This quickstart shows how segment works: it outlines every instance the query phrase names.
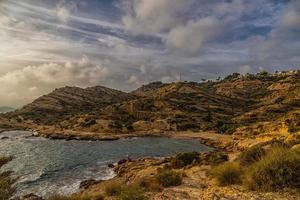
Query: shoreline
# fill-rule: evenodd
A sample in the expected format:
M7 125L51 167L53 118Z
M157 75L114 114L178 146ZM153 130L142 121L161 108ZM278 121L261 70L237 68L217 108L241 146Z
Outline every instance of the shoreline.
M36 137L40 137L49 139L54 140L64 140L68 141L72 140L93 141L112 141L122 139L128 139L138 137L163 137L179 139L193 139L197 140L202 144L212 147L220 151L223 151L229 153L236 153L241 151L252 145L257 143L256 139L239 138L235 138L231 135L220 134L210 131L201 131L197 132L189 131L172 131L158 132L156 129L152 132L141 132L123 133L119 134L115 133L101 133L69 130L58 131L54 129L45 129L45 130L29 128L23 128L21 129L1 129L0 133L8 131L27 131L31 132L31 136ZM240 145L243 143L249 143L246 145Z
M196 140L200 143L215 149L215 151L203 153L204 157L209 158L212 156L212 152L227 154L229 162L234 160L241 151L248 148L253 145L258 144L266 145L269 141L260 141L256 138L238 137L231 135L225 135L212 132L194 132L190 131L154 133L145 132L141 133L122 134L94 133L69 131L52 133L48 131L44 132L37 132L37 130L29 129L24 131L30 131L34 137L42 137L54 140L78 140L105 141L144 137L163 137L179 139L187 139ZM192 190L191 197L201 196L211 199L215 193L224 197L235 197L234 194L238 194L238 199L248 199L254 196L258 199L292 199L295 197L299 197L297 193L295 194L288 191L274 192L267 194L255 191L254 192L246 190L241 186L233 186L223 187L217 186L212 178L207 175L213 165L203 165L190 166L179 170L188 175L184 179L183 185L169 189L165 189L160 192L150 192L149 195L153 196L155 200L159 195L171 197L175 194L181 198L181 191L186 192ZM114 176L109 179L105 180L95 178L80 181L80 186L73 195L88 195L101 194L105 193L105 188L112 183L119 182L129 183L133 184L145 176L151 176L156 173L159 168L163 168L165 164L169 162L168 159L162 159L146 157L140 157L136 159L123 159L113 164ZM190 185L197 185L197 187L190 187ZM176 154L169 156L172 157L176 156ZM22 200L30 200L25 198ZM157 200L161 200L159 197Z
M7 131L27 131L31 132L31 136L36 137L40 137L49 139L54 140L64 140L68 141L72 140L93 141L113 141L115 140L145 137L163 137L179 139L197 139L200 143L219 150L220 151L230 152L234 152L242 150L235 146L236 141L233 140L231 135L223 135L216 133L208 131L201 132L183 131L179 131L159 132L155 131L151 132L147 131L148 132L143 132L123 133L119 134L111 133L101 133L78 131L66 130L62 131L58 131L33 129L25 128L27 129L18 129L0 130L0 134Z

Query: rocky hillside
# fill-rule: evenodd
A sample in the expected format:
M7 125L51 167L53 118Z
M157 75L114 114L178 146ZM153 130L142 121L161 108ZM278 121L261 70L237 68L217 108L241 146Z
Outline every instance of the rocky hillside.
M181 82L164 84L160 82L156 82L144 85L130 93L126 93L99 86L85 89L70 87L60 88L47 95L40 97L32 103L13 113L10 117L18 117L22 122L30 120L35 124L48 125L54 124L61 130L68 130L99 133L126 133L180 131L193 130L191 131L212 130L220 133L237 134L252 133L283 130L287 132L296 132L300 130L300 71L274 73L273 75L263 72L255 75L249 74L245 75L233 74L226 77L222 80L201 82Z
M104 107L96 112L75 116L61 123L61 127L66 129L90 131L95 132L141 132L181 131L190 130L196 131L203 130L214 130L220 133L225 133L230 134L238 131L246 127L250 130L253 125L253 129L257 130L257 126L268 129L268 123L272 124L276 123L276 127L284 126L291 131L297 131L299 127L299 117L300 101L299 96L300 82L299 73L289 74L273 74L275 75L261 73L256 75L249 75L243 76L236 74L231 75L220 81L209 81L204 83L186 82L164 84L157 82L145 85L132 92L136 97L133 99Z
M11 114L13 116L20 116L26 120L27 119L32 120L36 123L47 124L52 124L57 122L63 119L67 119L72 116L80 114L94 111L107 106L113 104L127 100L131 99L132 95L123 92L108 88L100 86L90 87L85 89L77 87L66 87L60 88L55 90L49 94L40 97L31 103L18 110Z

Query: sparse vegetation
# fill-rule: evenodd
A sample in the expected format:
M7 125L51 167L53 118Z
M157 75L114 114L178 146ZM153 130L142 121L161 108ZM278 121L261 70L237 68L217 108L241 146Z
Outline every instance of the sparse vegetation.
M262 77L268 76L270 74L266 71L262 71L258 73L257 72L257 76Z
M138 181L138 185L142 188L143 188L148 191L162 191L163 189L162 185L161 185L155 177L150 177L146 176L148 177L143 177Z
M122 200L146 200L149 199L145 196L144 191L141 187L135 185L131 185L123 188L119 196L119 199Z
M232 74L231 74L225 77L224 80L228 80L229 81L239 77L241 75L238 73L234 73Z
M190 165L194 163L198 163L199 161L199 153L195 152L190 152L188 153L181 153L177 155L173 158L172 158L171 162L171 166L174 168L181 168Z
M15 191L15 189L13 185L15 181L11 177L11 172L4 172L0 174L0 200L7 200L11 198ZM10 157L1 157L0 160L0 168L4 165L11 161L14 158Z
M157 179L160 184L165 187L177 186L182 184L182 174L179 173L172 170L163 170L157 174Z
M105 191L106 195L111 196L116 196L120 195L122 190L122 186L121 183L113 182L106 186Z
M228 123L226 123L222 121L218 120L216 124L216 128L218 133L225 134L230 134L234 133L234 132L238 126L239 125Z
M212 176L217 180L218 185L223 186L225 186L234 184L238 184L242 182L242 176L243 172L241 167L239 163L235 162L228 162L223 164L222 164L213 168L212 172Z
M127 185L119 183L111 183L110 185L106 186L105 191L106 195L108 196L112 196L116 197L121 200L146 200L147 198L144 194L144 189L139 185Z
M272 191L289 187L300 188L300 153L296 151L290 149L277 147L271 150L259 161L253 164L249 169L246 175L245 184L249 189L267 191Z
M239 155L238 160L242 166L247 166L251 164L260 160L266 153L266 151L260 146L254 146L244 151Z
M228 155L226 153L222 152L213 152L209 153L204 153L200 155L200 164L209 165L215 165L220 164L224 162L228 161Z

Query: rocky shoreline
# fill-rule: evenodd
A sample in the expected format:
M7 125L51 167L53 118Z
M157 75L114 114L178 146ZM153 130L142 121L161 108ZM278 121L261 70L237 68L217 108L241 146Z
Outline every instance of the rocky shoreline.
M194 132L190 131L155 133L157 134L142 133L124 134L114 135L107 133L100 134L83 132L67 131L62 134L62 132L50 132L49 130L40 132L31 130L34 137L43 137L51 139L78 140L115 140L136 137L144 137L148 136L159 137L167 137L181 139L190 139L197 140L201 143L211 147L215 148L215 152L223 153L227 154L229 160L234 160L240 152L254 145L261 145L266 146L280 139L285 142L297 140L297 136L285 135L268 135L268 139L261 139L262 136L255 138L219 134L212 132ZM206 163L202 164L179 169L188 176L183 178L183 185L177 187L167 188L160 192L152 192L148 194L153 200L174 199L185 199L189 200L204 199L232 199L236 200L245 199L276 199L280 200L284 199L291 200L295 200L300 198L300 193L296 191L285 191L265 193L245 190L242 186L233 186L223 187L217 186L209 175L209 171L212 167L212 163ZM115 181L120 181L128 184L134 183L146 175L155 174L158 169L163 167L170 161L166 159L161 160L149 158L142 158L135 160L129 160L125 159L111 166L116 173L116 177L106 181L86 180L81 183L80 192L75 195L93 195L103 193L107 185ZM41 198L29 193L24 200L43 200ZM214 154L205 153L204 158L210 160Z

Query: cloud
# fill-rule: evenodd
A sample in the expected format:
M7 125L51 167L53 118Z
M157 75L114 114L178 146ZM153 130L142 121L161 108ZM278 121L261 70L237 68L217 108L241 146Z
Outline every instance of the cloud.
M285 28L290 28L294 29L295 28L300 29L300 3L299 1L295 1L290 4L281 17L281 18L279 21L279 25Z
M190 21L184 26L179 26L171 30L167 36L166 41L167 46L173 51L181 53L185 55L197 55L205 43L209 41L219 34L221 30L221 23L216 19L212 17L208 17L195 21Z
M140 69L141 73L145 75L146 74L147 74L146 66L144 64L140 66Z
M250 65L244 65L240 67L239 72L239 73L244 74L251 73L253 69L252 69Z
M90 86L99 84L127 91L131 90L139 84L157 80L170 81L178 80L179 72L187 80L198 81L202 78L211 79L234 72L246 73L259 71L261 66L267 70L281 70L299 67L300 58L299 29L299 0L282 1L260 0L245 1L233 0L143 0L99 1L100 0L80 1L58 0L54 2L49 0L42 1L22 0L2 1L0 5L0 104L17 105L27 103L37 96L47 93L56 87L68 85ZM114 2L118 2L121 6L116 7Z
M251 48L251 54L256 57L257 61L263 63L268 63L271 65L290 65L295 64L294 60L299 60L300 42L299 44L300 26L300 1L291 1L282 11L280 15L271 32L265 38L261 38L256 45Z
M130 1L125 7L126 15L122 18L125 26L130 30L136 34L160 34L166 48L172 53L193 56L198 55L203 45L213 39L220 33L221 28L221 24L217 17L196 15L191 17L190 12L196 10L191 6L197 3L197 1L191 0L184 1L180 0L154 0L150 1L146 0L138 0L134 1ZM224 13L230 8L235 6L228 7L224 7L220 12Z
M176 26L181 23L182 23L184 14L188 9L191 5L193 1L191 0L150 0L152 1L146 0L136 0L132 1L127 1L124 7L126 14L122 19L125 26L130 30L138 33L151 34L156 33L165 32Z
M72 16L72 12L73 13L77 10L77 6L76 3L71 1L67 3L65 1L61 1L57 4L56 9L56 15L61 21L65 23L69 21Z
M139 77L135 75L131 75L128 79L127 81L128 83L137 85L141 83L140 82Z
M27 101L27 103L40 95L44 94L46 92L50 92L53 88L60 87L67 85L85 87L93 85L103 84L110 76L111 74L110 70L106 67L99 64L93 64L86 55L83 58L76 62L56 63L50 63L34 66L29 66L3 74L0 78L0 105L19 105ZM12 99L8 94L13 93L11 92L19 94Z

